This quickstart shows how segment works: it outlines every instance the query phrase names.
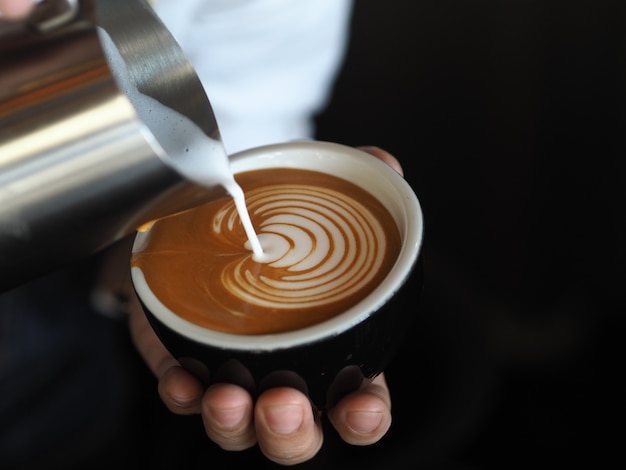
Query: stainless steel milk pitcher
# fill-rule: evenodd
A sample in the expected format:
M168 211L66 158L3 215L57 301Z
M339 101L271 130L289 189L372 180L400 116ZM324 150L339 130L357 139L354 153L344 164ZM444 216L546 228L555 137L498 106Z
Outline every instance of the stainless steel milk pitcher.
M160 128L148 125L139 108L143 99L153 104L148 113L173 114L189 122L216 145L216 154L206 158L226 158L212 109L197 76L178 45L147 3L142 0L48 0L39 4L29 18L18 23L0 22L0 292L90 255L133 232L144 223L194 206L226 193L220 185L190 180L180 169L175 149L167 148L183 144L171 141L172 126Z

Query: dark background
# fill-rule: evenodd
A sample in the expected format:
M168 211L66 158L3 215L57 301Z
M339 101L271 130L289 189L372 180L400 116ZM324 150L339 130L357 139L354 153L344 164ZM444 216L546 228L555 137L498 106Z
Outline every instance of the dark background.
M375 449L353 453L378 468L446 468L561 468L573 464L595 467L610 462L621 446L621 392L623 315L626 311L625 209L626 2L599 0L356 0L352 43L329 108L319 117L318 138L354 145L375 144L396 154L421 201L425 215L425 284L419 323L405 355L390 367L388 376L394 397L394 424L389 436Z

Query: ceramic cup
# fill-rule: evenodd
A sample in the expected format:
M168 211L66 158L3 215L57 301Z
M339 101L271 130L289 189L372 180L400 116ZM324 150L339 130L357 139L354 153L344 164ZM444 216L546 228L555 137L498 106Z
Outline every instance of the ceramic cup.
M344 395L364 386L381 373L406 339L415 318L418 314L422 282L421 256L423 232L423 215L418 198L405 179L390 167L368 153L344 145L315 141L303 141L264 146L241 152L231 157L231 168L236 178L245 172L268 169L277 174L280 169L310 170L336 176L355 184L381 202L391 216L399 234L399 247L389 271L376 285L369 287L356 303L317 323L286 331L245 334L213 330L182 318L175 311L178 307L165 306L147 281L150 277L134 264L131 269L132 281L150 323L165 346L185 367L206 383L223 382L237 383L256 395L271 387L289 385L306 392L317 409L324 409L334 404ZM151 235L161 221L157 221L150 229L137 234L133 248L133 256L145 250ZM368 254L350 277L356 277L379 268L371 264L372 257ZM181 291L179 297L174 282L169 288L184 307L186 293ZM182 239L171 251L184 251L186 246ZM182 270L173 260L164 271ZM348 240L340 250L348 250L350 237L340 237ZM266 229L257 227L260 239ZM171 271L153 274L171 275ZM318 289L322 296L326 290Z

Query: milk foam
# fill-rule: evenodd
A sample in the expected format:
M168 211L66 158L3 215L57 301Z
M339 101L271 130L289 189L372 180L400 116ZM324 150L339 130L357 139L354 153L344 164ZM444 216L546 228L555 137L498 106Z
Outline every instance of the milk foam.
M250 220L243 191L234 178L226 151L221 141L213 139L201 130L193 121L138 90L131 78L125 63L113 41L105 30L98 28L101 43L111 69L115 71L118 86L130 101L140 118L163 149L173 167L188 179L208 187L220 185L233 197L241 220L249 240L249 247L258 261L265 260L263 249Z
M380 271L385 251L385 231L376 217L364 205L340 192L322 187L308 188L303 185L282 185L260 188L247 192L248 208L253 218L257 221L258 235L264 246L267 266L276 270L272 275L257 275L246 259L241 259L229 266L222 276L226 289L249 304L278 309L310 308L328 304L349 297L368 283ZM232 219L232 215L220 213L216 219L224 222ZM227 223L221 230L229 230ZM223 208L225 213L233 209Z

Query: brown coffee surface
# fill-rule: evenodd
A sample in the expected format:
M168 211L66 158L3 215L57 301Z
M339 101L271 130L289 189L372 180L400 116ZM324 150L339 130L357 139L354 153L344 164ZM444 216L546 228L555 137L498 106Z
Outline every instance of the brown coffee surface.
M400 235L391 214L372 195L348 181L319 172L295 169L266 169L237 174L236 179L244 191L249 214L265 253L263 261L254 260L233 200L228 198L216 200L194 209L156 222L148 232L146 243L133 254L131 265L141 268L149 286L162 303L184 319L210 329L239 334L264 334L291 331L329 319L354 305L383 280L395 262L400 249Z

